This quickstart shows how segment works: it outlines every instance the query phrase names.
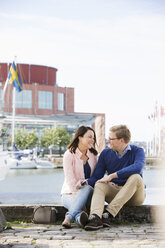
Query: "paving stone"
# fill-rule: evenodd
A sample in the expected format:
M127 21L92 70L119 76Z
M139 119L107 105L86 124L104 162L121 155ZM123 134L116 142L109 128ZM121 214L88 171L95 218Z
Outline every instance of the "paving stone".
M88 232L75 226L73 228L69 229L62 228L60 225L52 226L29 224L27 226L19 224L19 225L13 226L13 229L6 230L0 234L0 248L2 244L4 248L8 248L7 245L11 245L14 248L59 248L57 247L64 248L76 247L87 248L102 248L100 247L109 248L109 247L114 248L165 248L165 241L163 237L165 238L165 232L161 229L159 225L155 226L148 224L139 224L135 226L127 225L122 225L114 226L111 228L104 228L96 231Z

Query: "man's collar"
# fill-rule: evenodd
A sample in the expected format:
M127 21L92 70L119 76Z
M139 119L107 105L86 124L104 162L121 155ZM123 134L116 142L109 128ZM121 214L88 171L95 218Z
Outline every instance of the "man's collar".
M126 147L121 155L119 155L117 151L114 152L118 155L117 156L121 158L122 157L127 153L127 151L131 150L131 147L128 143L127 147Z

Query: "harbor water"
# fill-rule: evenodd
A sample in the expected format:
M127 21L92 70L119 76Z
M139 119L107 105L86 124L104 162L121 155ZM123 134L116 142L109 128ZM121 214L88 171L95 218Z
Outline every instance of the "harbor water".
M60 193L61 189L64 179L64 174L63 169L10 169L4 181L0 181L0 203L5 204L61 204L61 200ZM162 168L153 168L147 167L144 171L143 175L146 188L146 199L144 204L155 205L160 205L165 204L164 193L165 193L164 181L164 174Z

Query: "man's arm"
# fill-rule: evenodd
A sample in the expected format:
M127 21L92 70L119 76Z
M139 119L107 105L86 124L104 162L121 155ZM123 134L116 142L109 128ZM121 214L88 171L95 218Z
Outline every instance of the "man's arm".
M95 170L92 176L87 180L89 185L92 185L90 186L94 187L96 181L103 177L106 171L106 165L104 159L104 151L100 154L97 165L96 166Z
M144 150L142 148L138 148L138 150L136 151L134 163L124 168L106 176L97 181L98 182L108 183L109 182L113 179L118 178L124 179L127 178L133 174L140 174L145 165L145 157Z
M117 171L116 174L117 172L117 177L120 178L127 178L132 175L135 174L141 174L142 171L145 165L145 154L143 149L142 148L138 148L136 152L135 157L134 163L122 169Z

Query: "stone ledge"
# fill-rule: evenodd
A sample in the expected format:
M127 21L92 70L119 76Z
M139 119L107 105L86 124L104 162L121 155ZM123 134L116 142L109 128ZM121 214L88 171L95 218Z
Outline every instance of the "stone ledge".
M163 208L164 210L164 206L160 206L142 205L143 206L138 206L132 207L124 206L116 217L115 219L115 223L129 223L127 222L136 223L153 223L155 220L155 214L158 210L158 212L162 211ZM37 206L54 206L57 210L57 219L58 221L62 221L66 212L66 209L61 205L46 204L28 205L8 205L0 204L0 207L5 215L6 221L10 222L15 221L31 222L33 211Z

